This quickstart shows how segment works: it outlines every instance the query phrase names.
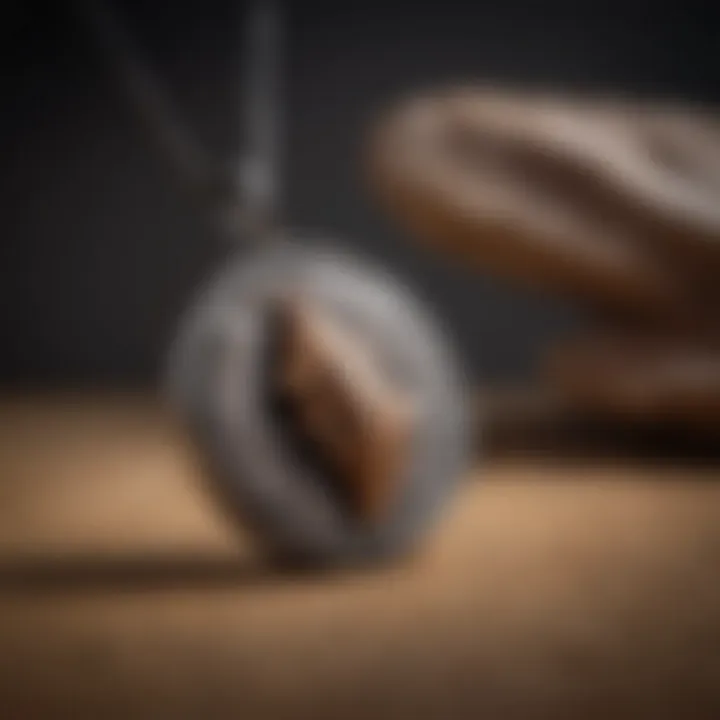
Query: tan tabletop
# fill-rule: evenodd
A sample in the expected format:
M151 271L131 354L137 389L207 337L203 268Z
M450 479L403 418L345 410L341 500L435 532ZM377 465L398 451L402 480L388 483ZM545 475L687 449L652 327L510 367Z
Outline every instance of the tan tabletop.
M498 718L719 718L720 702L720 470L558 460L494 461L476 470L413 562L392 569L328 577L283 577L266 566L247 538L226 520L204 487L193 457L170 421L151 400L130 396L7 398L0 406L0 718L66 717L181 718Z

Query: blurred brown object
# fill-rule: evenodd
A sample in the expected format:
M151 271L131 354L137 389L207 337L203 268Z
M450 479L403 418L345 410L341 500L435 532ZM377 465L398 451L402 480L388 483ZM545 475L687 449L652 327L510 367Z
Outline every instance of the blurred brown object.
M720 236L720 120L710 110L600 98L575 100L536 93L499 92L488 89L462 88L406 100L391 111L375 129L370 143L369 172L372 189L390 214L414 234L481 271L567 297L590 307L609 331L553 354L547 378L562 398L592 413L637 421L676 421L716 431L720 425Z
M629 417L656 419L671 423L680 422L692 425L720 427L720 353L717 349L689 342L681 344L655 339L640 341L634 337L596 335L583 340L576 340L553 350L548 363L548 371L555 385L565 390L565 394L580 399L583 405L603 414L623 413Z

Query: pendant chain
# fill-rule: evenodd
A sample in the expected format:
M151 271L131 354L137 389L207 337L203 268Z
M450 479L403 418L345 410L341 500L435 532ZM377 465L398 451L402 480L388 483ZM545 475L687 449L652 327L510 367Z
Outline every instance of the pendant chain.
M171 164L176 175L192 196L223 232L234 238L264 240L271 237L277 211L280 144L280 82L281 44L280 11L277 0L250 0L245 22L243 70L244 82L242 97L244 134L239 162L233 168L212 158L183 121L166 90L137 49L113 8L100 0L74 0L75 8L108 58L131 103L160 151Z

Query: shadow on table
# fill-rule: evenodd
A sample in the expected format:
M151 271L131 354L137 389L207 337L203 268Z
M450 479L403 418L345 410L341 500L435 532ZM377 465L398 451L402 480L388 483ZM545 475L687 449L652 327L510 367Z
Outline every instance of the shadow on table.
M11 596L35 596L95 592L132 592L230 588L278 588L348 574L335 570L308 567L296 562L271 562L268 558L222 557L198 554L176 555L172 554L113 556L94 554L79 554L60 557L43 556L2 559L0 563L0 598ZM357 568L354 573L366 573L368 569Z

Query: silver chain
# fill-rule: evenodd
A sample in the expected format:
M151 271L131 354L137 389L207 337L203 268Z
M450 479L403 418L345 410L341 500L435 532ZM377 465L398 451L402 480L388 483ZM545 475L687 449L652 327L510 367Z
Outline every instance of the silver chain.
M278 210L279 197L281 118L281 103L280 70L282 63L281 51L282 45L280 9L277 0L255 0L248 13L245 43L244 123L245 143L239 169L239 183L247 214L256 215L261 224L270 225Z
M230 168L210 156L181 118L164 87L138 51L113 8L100 0L74 0L74 6L108 56L131 102L160 150L171 163L177 176L216 223L234 238L259 240L270 237L277 210L280 144L280 77L281 51L280 11L276 0L252 0L246 18L243 100L244 133L241 158L236 168Z

